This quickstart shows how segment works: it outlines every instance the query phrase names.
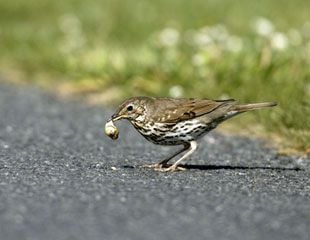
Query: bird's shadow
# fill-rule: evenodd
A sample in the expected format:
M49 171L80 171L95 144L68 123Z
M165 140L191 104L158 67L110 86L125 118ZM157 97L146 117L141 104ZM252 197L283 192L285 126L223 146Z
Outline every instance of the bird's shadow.
M304 169L297 167L275 167L255 166L239 166L221 165L196 165L188 164L184 165L178 165L188 170L199 170L203 171L222 170L268 170L287 171L304 171ZM138 166L124 165L123 168L135 168Z
M204 171L211 170L269 170L288 171L299 171L303 170L303 169L296 167L291 168L279 167L275 167L257 166L239 166L221 165L185 165L181 166L187 169L204 170L206 170Z

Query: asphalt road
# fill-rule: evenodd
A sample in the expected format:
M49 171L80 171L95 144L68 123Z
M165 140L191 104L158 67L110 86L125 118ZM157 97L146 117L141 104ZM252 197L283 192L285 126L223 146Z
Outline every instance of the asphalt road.
M305 157L287 157L277 155L276 151L260 141L234 136L224 136L216 132L207 136L200 141L199 150L193 155L185 172L161 173L139 167L140 165L158 161L176 150L175 148L157 146L147 142L126 122L120 124L120 139L113 141L104 136L102 127L112 112L99 107L91 107L77 101L71 102L58 100L33 88L19 88L1 84L0 89L0 240L28 240L123 239L147 240L152 239L234 239L238 240L265 239L281 240L290 239L310 239L310 159Z

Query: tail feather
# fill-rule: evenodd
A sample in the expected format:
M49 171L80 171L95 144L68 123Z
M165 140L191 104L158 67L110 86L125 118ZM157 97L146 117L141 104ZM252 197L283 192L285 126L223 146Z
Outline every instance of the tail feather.
M273 107L277 105L277 103L275 102L264 102L262 103L257 103L245 104L235 105L234 104L233 111L242 112L248 111L250 110L261 109L259 108Z

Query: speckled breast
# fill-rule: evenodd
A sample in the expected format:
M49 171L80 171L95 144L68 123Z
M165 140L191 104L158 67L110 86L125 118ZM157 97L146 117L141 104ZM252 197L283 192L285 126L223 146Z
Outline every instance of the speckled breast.
M198 139L211 130L216 127L212 124L206 124L201 122L197 120L191 120L179 122L175 124L157 123L147 123L131 122L134 126L140 133L144 137L151 142L162 145L180 145Z

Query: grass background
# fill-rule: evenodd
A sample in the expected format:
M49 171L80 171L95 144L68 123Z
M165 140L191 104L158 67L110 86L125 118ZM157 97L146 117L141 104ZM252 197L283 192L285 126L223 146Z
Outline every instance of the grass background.
M287 1L283 0L264 0L258 1L236 0L171 0L167 1L161 0L92 0L88 1L76 0L57 1L49 0L12 0L0 2L0 70L3 77L34 83L66 93L90 93L96 100L108 103L115 103L129 96L135 95L172 96L219 98L235 98L241 102L276 101L280 104L276 109L256 112L231 120L235 129L258 134L263 133L268 136L278 136L283 147L309 152L310 146L309 96L310 92L310 2L306 0ZM269 19L273 27L272 33L263 36L256 31L255 22L258 17ZM285 47L274 46L275 36L280 34L285 41ZM199 43L199 35L212 37L212 44Z

